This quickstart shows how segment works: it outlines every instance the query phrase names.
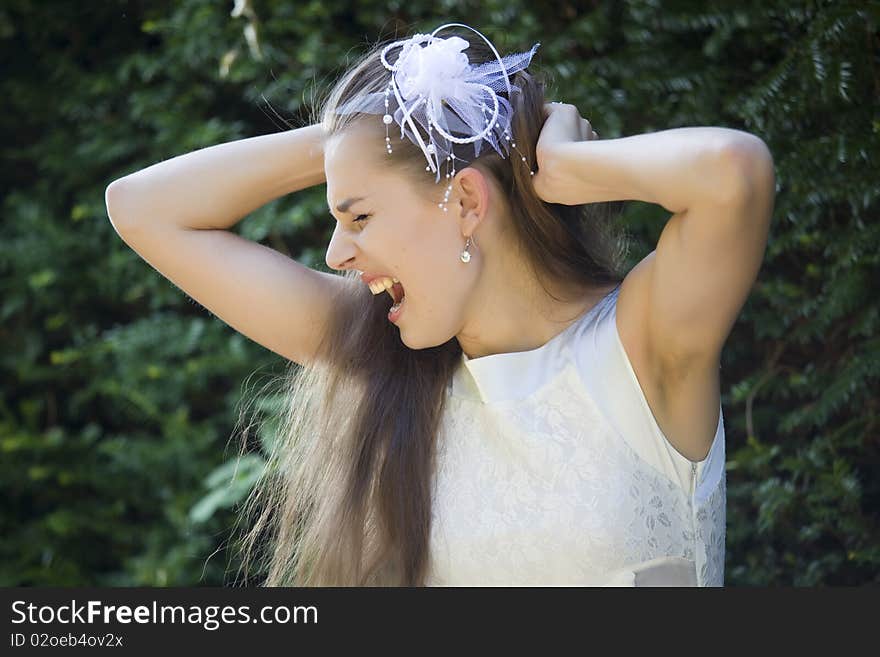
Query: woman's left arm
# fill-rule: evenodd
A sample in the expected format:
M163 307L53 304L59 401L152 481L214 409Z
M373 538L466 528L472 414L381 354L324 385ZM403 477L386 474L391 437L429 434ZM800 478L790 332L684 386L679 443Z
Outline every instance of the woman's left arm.
M720 127L694 127L674 129L616 139L580 141L562 138L565 121L572 130L571 116L565 110L557 116L556 130L548 118L539 165L545 167L544 189L550 189L560 203L573 204L630 199L656 203L673 213L663 228L656 249L634 268L639 270L631 285L639 306L643 307L645 348L669 380L684 380L694 371L705 377L718 368L722 347L756 279L764 256L775 197L774 159L763 140L748 133Z
M554 140L546 144L538 143L538 161L552 188L550 202L572 205L619 200L636 200L658 204L673 213L684 211L694 206L722 202L742 197L749 173L749 156L769 158L769 151L760 139L748 133L722 127L686 127L614 139L595 139L587 141Z

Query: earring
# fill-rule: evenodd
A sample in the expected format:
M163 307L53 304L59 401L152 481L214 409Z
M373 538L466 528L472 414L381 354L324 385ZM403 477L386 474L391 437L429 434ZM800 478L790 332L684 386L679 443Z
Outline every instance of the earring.
M465 263L469 262L471 258L471 255L468 249L471 241L471 237L468 237L466 242L465 249L461 252L460 257L461 261Z

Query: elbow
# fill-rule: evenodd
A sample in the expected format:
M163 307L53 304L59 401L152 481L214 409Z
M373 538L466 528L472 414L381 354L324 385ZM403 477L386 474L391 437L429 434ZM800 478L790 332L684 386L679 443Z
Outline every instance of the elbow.
M751 134L737 131L736 136L728 140L719 150L719 157L726 182L724 200L730 204L741 205L755 202L756 199L772 199L775 195L775 170L773 158L768 146L761 138Z
M130 210L130 182L125 177L114 180L107 186L104 197L107 210L108 217L115 230L119 233L124 227L132 221L132 214Z

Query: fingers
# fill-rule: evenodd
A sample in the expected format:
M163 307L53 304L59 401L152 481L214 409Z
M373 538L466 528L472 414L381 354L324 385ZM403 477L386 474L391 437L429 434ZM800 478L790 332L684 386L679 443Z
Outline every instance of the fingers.
M589 140L598 139L598 133L593 129L591 124L589 120L581 117L581 138L584 140Z
M582 119L584 125L584 129L585 135L584 139L588 140L599 139L598 134L593 128L589 120L587 119Z
M543 108L544 118L548 118L551 112L555 109L562 107L569 107L576 113L580 120L579 130L581 134L581 138L585 140L599 139L598 133L593 128L589 120L579 115L577 108L573 105L557 101L544 102Z
M556 101L552 101L550 102L544 103L543 108L544 118L546 119L550 114L556 106L562 105L563 104Z
M591 140L598 139L598 134L593 128L588 119L584 119L585 127L585 135L584 139Z
M544 103L543 107L545 116L546 117L555 109L568 104L557 101L552 101Z

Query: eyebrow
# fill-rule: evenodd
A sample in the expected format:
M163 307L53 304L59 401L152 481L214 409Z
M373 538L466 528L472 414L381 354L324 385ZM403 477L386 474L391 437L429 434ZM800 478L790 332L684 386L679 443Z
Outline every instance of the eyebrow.
M354 197L345 200L338 204L336 208L337 212L346 213L350 207L354 203L365 199L367 197Z

